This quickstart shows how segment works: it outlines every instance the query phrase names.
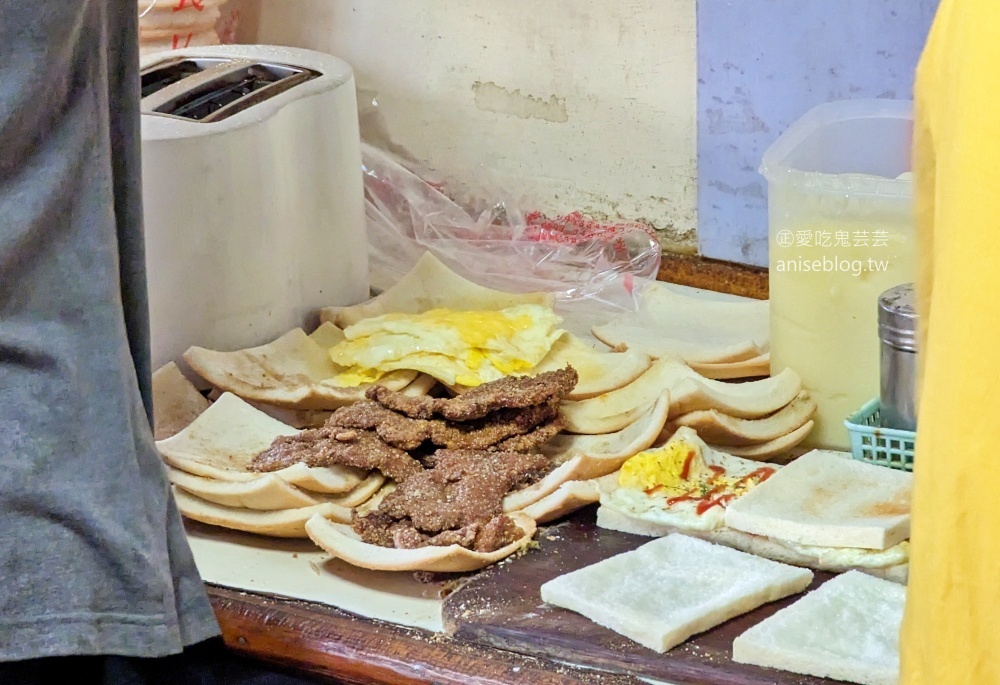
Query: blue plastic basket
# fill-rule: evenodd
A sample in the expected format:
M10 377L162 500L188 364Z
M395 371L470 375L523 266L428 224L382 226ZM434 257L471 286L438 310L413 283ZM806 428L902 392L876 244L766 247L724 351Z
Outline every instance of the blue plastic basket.
M912 471L916 433L911 431L881 427L881 405L879 399L872 399L857 412L844 421L849 432L852 446L852 455L854 459L899 470Z

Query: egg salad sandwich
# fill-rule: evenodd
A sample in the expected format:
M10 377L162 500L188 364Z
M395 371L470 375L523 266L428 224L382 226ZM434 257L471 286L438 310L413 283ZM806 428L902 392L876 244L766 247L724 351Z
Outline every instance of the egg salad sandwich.
M844 453L815 450L785 466L749 461L710 448L689 428L681 428L662 446L641 452L624 463L616 478L608 478L603 485L596 523L603 528L656 537L681 532L777 561L824 571L841 572L855 569L902 583L907 575L911 474L852 460Z

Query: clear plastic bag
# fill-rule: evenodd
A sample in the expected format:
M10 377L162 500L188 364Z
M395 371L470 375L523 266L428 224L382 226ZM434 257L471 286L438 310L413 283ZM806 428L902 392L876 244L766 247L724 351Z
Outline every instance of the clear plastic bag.
M424 252L429 251L455 272L483 286L511 292L554 292L559 310L585 312L586 318L603 318L598 312L611 313L636 309L640 292L656 278L660 264L661 249L651 228L635 223L610 224L589 220L578 214L549 218L500 201L475 215L450 200L441 190L404 167L396 158L366 143L362 147L372 287L383 291L409 271Z

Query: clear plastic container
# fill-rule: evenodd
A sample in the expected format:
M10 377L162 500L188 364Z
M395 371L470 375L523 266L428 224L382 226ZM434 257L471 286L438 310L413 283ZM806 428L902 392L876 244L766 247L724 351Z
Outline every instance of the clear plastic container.
M843 421L880 390L880 346L877 324L877 301L882 292L894 286L915 280L916 264L912 186L909 176L912 129L912 102L890 100L848 100L819 105L796 122L765 152L760 171L768 181L771 326L771 366L773 374L790 367L799 373L818 405L817 424L807 443L814 447L848 450L851 442Z

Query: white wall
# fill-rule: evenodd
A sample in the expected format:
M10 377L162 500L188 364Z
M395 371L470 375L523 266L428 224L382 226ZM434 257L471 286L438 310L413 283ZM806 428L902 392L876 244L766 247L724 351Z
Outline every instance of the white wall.
M500 182L515 196L548 212L582 211L591 215L646 221L661 231L665 247L693 252L696 245L696 147L695 0L234 0L242 15L240 41L294 45L333 53L353 64L362 93L376 97L379 109L362 121L365 137L426 166L447 182L449 192L462 202L481 197L490 183Z

